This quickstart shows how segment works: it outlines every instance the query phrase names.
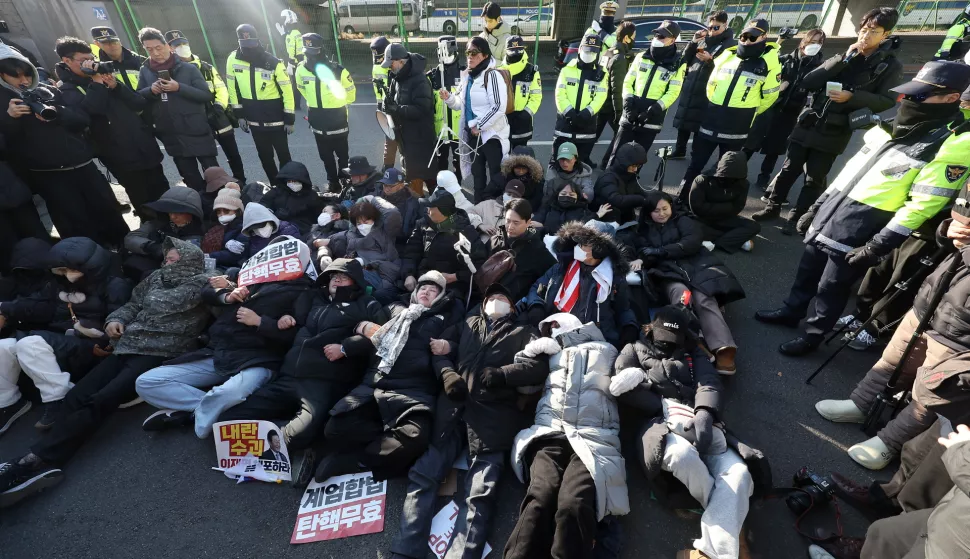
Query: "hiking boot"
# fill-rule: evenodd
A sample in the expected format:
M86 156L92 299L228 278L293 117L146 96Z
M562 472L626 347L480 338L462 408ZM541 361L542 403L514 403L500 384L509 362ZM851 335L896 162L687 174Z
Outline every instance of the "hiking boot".
M760 310L755 313L755 319L763 323L780 325L790 327L796 327L801 320L797 317L792 315L784 308L770 310Z
M50 429L54 424L59 414L62 400L55 401L42 404L43 414L40 420L35 423L35 428L46 431Z
M869 487L860 485L851 479L836 472L830 472L829 476L833 483L837 495L845 502L867 517L871 521L896 515L902 512L886 497L879 498L878 494L883 492L878 490L874 493ZM879 488L878 484L872 487Z
M845 330L850 331L854 331L864 324L854 316L850 314L842 317L837 321L836 326L841 327L846 326Z
M63 472L59 469L51 467L39 460L28 464L21 464L19 459L14 461L0 464L0 508L8 507L33 494L59 483L63 478Z
M734 375L737 371L735 362L737 349L733 347L725 347L716 351L715 358L715 368L718 373L722 375L729 376Z
M855 423L860 424L864 422L866 417L866 413L859 409L852 400L822 400L815 404L816 411L824 418L829 421L839 423Z
M771 202L767 202L765 208L751 215L753 220L761 222L775 219L780 216L781 206L775 204Z
M174 427L180 427L189 425L194 423L194 416L192 412L177 410L160 410L150 415L144 422L142 426L144 431L159 431Z
M896 453L890 449L877 435L868 440L850 447L847 452L852 460L866 468L872 470L880 470L886 467L895 458Z
M878 339L872 335L866 330L861 330L848 344L849 348L859 351L865 351L876 345L878 343Z
M312 448L307 448L304 452L299 472L295 479L291 482L293 487L302 489L307 487L312 479L316 468L316 455Z
M9 429L17 419L28 412L32 406L32 402L23 398L21 398L12 405L0 409L0 435Z
M795 357L799 357L807 355L815 351L822 342L825 336L807 334L784 343L779 346L779 352L786 356Z

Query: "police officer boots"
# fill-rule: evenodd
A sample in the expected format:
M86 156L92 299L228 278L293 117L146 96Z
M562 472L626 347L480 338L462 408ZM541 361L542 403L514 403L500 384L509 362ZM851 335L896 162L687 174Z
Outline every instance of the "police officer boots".
M759 222L772 220L777 218L780 216L781 206L771 202L767 202L763 210L761 210L752 214L752 219Z

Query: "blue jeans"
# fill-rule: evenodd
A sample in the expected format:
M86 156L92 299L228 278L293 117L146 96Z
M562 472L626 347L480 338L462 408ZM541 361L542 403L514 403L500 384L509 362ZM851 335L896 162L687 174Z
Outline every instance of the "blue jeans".
M446 478L458 456L465 447L463 433L466 425L460 421L454 430L433 444L417 461L408 474L409 480L399 534L395 538L390 549L395 553L415 558L424 558L428 552L428 541L433 517L438 512L435 507L439 485ZM465 502L460 508L453 535L445 559L480 559L485 546L493 508L496 500L498 482L504 469L504 452L494 452L473 456L464 480Z
M188 363L158 367L139 376L136 382L136 391L145 401L158 408L195 412L195 433L200 439L207 437L220 414L225 410L242 402L271 378L272 371L263 367L245 368L232 376L216 371L213 358Z

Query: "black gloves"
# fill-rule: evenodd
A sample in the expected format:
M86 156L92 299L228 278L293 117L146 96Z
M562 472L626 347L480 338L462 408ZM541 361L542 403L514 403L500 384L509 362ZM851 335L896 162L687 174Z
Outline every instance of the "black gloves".
M540 303L539 305L533 305L527 312L527 317L530 324L537 327L548 315L543 307Z
M694 429L695 433L695 447L699 454L707 454L713 439L713 424L714 416L707 410L702 408L695 411L695 416L691 423L690 427Z
M846 254L845 259L849 265L858 269L867 269L879 263L884 255L879 253L874 246L867 244L861 247L854 248Z
M390 99L385 98L384 103L384 112L392 116L396 115L399 110L399 106L397 103Z
M466 382L456 371L450 370L443 373L442 378L443 386L447 397L452 401L459 402L466 400L468 393L468 388Z
M638 254L645 259L658 258L662 258L666 256L666 250L662 248L656 247L647 247L640 249Z
M507 382L505 374L500 368L492 367L485 367L481 372L482 383L487 389L496 388L501 388L507 385Z
M571 108L563 114L564 119L569 126L576 126L576 116L578 113L575 108Z
M639 331L636 326L627 324L621 328L620 337L620 347L621 349L629 344L636 342L639 337Z

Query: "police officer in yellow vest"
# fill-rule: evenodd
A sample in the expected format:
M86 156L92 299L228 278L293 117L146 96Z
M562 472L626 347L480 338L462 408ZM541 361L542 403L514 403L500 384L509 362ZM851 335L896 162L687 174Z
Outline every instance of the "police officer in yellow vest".
M584 32L584 36L592 34L597 35L602 41L602 50L605 51L614 47L616 43L616 32L615 15L619 7L618 3L612 0L607 0L599 5L601 14L599 20L594 20L589 28Z
M383 99L389 88L389 84L388 69L383 67L384 55L386 49L390 42L385 36L378 36L371 41L370 46L372 54L372 80L376 99L378 106L382 106ZM398 149L396 141L390 139L385 136L384 143L383 170L394 167Z
M303 35L301 48L305 49L305 60L298 65L294 74L297 89L306 100L309 126L313 132L319 155L326 169L330 192L340 192L338 170L347 167L349 162L348 125L349 106L356 100L356 87L347 69L327 59L322 52L324 40L319 34L308 33Z
M629 142L635 142L649 151L656 136L662 129L667 110L679 96L687 68L677 50L676 40L682 31L675 22L664 20L654 33L649 49L636 55L625 76L623 88L623 113L613 155L619 147Z
M509 71L511 77L514 96L514 111L507 115L510 128L509 140L511 148L522 145L526 145L533 135L533 119L542 101L542 95L540 75L536 65L530 63L523 38L517 35L511 35L506 40L505 58L501 68Z
M91 34L98 48L97 57L100 62L113 62L116 66L114 73L116 80L124 84L133 90L137 90L138 79L141 66L146 62L147 58L134 53L122 45L116 32L110 27L101 26L91 28Z
M944 40L934 59L945 60L953 60L958 61L963 59L965 54L970 50L970 3L965 8L955 19L953 24L948 30Z
M596 116L608 99L608 75L598 62L602 49L602 42L597 34L588 34L583 37L579 50L579 55L560 71L556 87L556 106L558 114L554 134L555 138L552 153L557 155L560 144L571 142L577 146L580 161L591 165L589 158L596 140Z
M740 36L738 45L727 49L715 59L715 65L706 85L708 105L693 143L690 162L681 184L680 198L685 204L693 181L701 172L715 150L720 149L720 156L729 151L738 151L743 147L755 117L769 109L779 96L780 90L781 64L779 60L779 44L766 41L769 25L765 19L755 19L746 25Z
M274 152L281 166L291 160L287 138L294 131L295 115L293 89L283 63L264 49L253 26L249 24L241 24L236 30L239 48L229 55L226 67L229 101L243 131L252 134L259 158L269 181L273 182L276 177L277 169Z
M199 68L214 98L214 102L207 106L207 117L211 128L227 159L234 178L241 184L246 184L247 180L243 163L239 153L233 129L238 125L230 107L228 90L217 69L213 66L192 53L188 38L180 30L172 30L165 33L166 41L180 59Z
M302 34L296 25L299 23L297 14L292 10L284 9L279 16L283 19L282 29L277 25L284 37L284 41L286 57L285 61L287 74L292 78L294 74L296 66L303 61L305 56L303 44ZM294 94L294 101L296 110L300 108L300 98Z
M461 111L452 109L437 95L435 95L435 131L439 138L443 128L447 126L450 131L446 133L446 137L438 151L439 170L449 170L449 154L454 166L454 171L460 183L462 179L460 165L459 146L461 119ZM434 91L445 89L452 94L457 93L461 80L461 74L466 68L460 64L456 37L448 35L439 37L437 50L438 56L438 65L426 73Z
M780 346L779 351L788 356L800 356L814 351L838 320L852 292L853 284L900 245L915 231L949 204L970 176L970 123L965 122L959 108L961 92L970 87L970 65L949 61L927 62L914 79L889 90L904 97L889 130L877 126L865 133L865 146L849 161L803 219L812 221L805 239L805 247L790 294L780 309L757 311L755 319L767 323L794 326L806 315L811 301L815 301L815 315L806 322L805 334Z

